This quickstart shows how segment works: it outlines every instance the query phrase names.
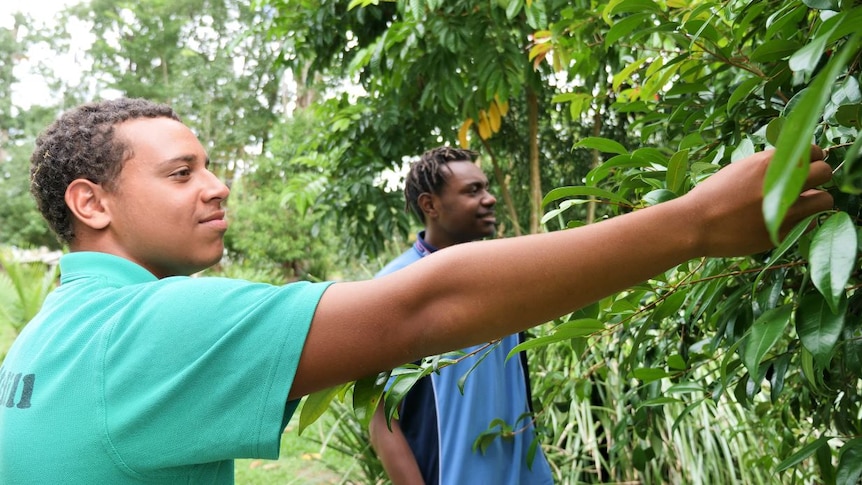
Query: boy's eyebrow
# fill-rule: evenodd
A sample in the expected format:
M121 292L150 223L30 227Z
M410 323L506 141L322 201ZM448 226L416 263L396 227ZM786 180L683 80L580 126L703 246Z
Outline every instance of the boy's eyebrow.
M199 159L196 155L192 154L184 154L164 160L158 164L164 166L179 162L183 162L190 163L194 162ZM208 167L210 163L209 157L204 158L204 166Z

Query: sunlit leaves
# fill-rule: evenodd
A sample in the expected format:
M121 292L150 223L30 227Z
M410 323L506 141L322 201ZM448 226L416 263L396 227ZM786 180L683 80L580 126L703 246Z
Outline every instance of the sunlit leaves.
M688 172L689 156L689 150L681 150L672 156L668 164L666 179L667 189L680 196L683 191Z
M580 140L575 144L574 148L586 148L595 149L602 152L617 154L624 154L628 152L623 145L616 141L610 139L597 137L588 137Z
M856 228L848 215L843 212L837 212L827 219L816 232L812 240L809 254L812 280L825 299L833 313L837 312L839 304L845 293L845 287L854 268L857 251L857 237Z
M628 205L628 201L617 194L600 188L588 186L571 186L569 187L558 187L548 192L542 201L542 205L545 206L550 203L562 199L570 197L593 197L601 199L606 199L611 202L622 205Z
M544 346L557 342L570 340L570 339L588 336L602 331L606 328L604 324L598 320L590 318L574 320L558 325L550 335L529 339L514 347L507 356L508 359L522 351L537 347Z
M304 401L301 409L298 430L300 434L311 424L321 417L325 413L333 399L344 390L344 386L333 386L333 387L318 391L307 396Z
M840 52L832 57L825 68L818 74L796 106L792 110L779 136L773 161L768 168L764 185L763 212L771 238L777 242L779 229L789 208L797 199L805 180L808 169L807 155L813 140L807 134L812 134L824 106L830 95L832 82L837 78L851 57L855 55L860 39L860 34L854 34L852 38L841 48Z

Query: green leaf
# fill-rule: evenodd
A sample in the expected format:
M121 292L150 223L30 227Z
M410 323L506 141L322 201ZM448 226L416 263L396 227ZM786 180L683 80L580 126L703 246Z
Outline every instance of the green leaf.
M302 405L298 427L298 433L301 435L304 429L311 425L325 413L334 397L338 394L345 385L340 385L321 390L311 394L306 397Z
M675 404L683 402L679 399L670 397L663 396L647 400L642 403L637 407L653 407L662 406L666 404Z
M836 212L823 223L814 233L809 251L809 262L812 280L815 286L819 290L826 300L833 313L837 313L839 302L845 294L845 287L854 268L857 250L857 238L856 227L846 212Z
M602 199L606 199L612 202L623 205L630 205L629 201L612 192L595 187L587 186L571 186L567 187L559 187L552 190L543 198L542 203L543 207L552 202L563 198L584 196Z
M735 161L740 160L754 154L755 152L754 144L749 137L744 137L740 142L736 149L732 152L731 157L731 161Z
M777 248L772 251L770 256L763 268L758 274L752 287L756 290L760 282L768 269L780 259L799 239L803 235L807 232L809 226L814 219L820 215L820 213L809 216L798 223L790 232Z
M481 363L493 350L495 347L499 346L499 341L488 348L479 358L475 359L472 366L465 372L460 376L457 382L457 386L459 391L463 396L464 393L464 388L466 381L468 377Z
M682 382L669 386L665 392L666 394L683 393L700 393L705 391L702 384L694 382L689 381L685 382Z
M858 129L862 128L862 104L850 104L841 106L836 110L835 118L842 126L854 128Z
M728 114L736 104L746 98L763 80L758 77L752 77L740 83L734 90L728 100L726 107Z
M608 14L616 14L628 12L661 12L661 9L658 3L652 0L624 0L620 1L613 1L608 4Z
M671 97L676 96L710 91L710 87L702 83L682 83L680 84L675 84L667 91L667 96Z
M637 158L631 155L617 155L599 165L590 171L585 178L588 185L595 185L609 175L614 169L638 167L649 167L653 164L649 161Z
M644 195L642 199L647 205L654 205L674 199L677 197L677 194L669 190L665 189L656 189Z
M767 169L764 185L763 213L770 236L776 245L779 241L778 232L789 207L797 200L805 181L809 163L808 158L812 140L811 136L826 102L829 98L832 84L844 68L851 56L856 55L861 34L857 33L848 40L839 53L831 58L827 65L815 78L800 101L789 115L779 137L774 156Z
M632 371L633 377L647 383L668 377L672 375L663 369L657 368L639 368ZM668 398L674 401L678 401L676 399Z
M691 414L694 410L702 405L706 402L705 399L698 399L684 408L682 412L677 416L673 423L671 430L672 433L676 431L685 418Z
M800 366L805 377L810 386L816 390L820 387L815 370L813 356L806 348L802 348L800 352Z
M398 405L419 379L428 374L423 370L411 365L409 371L407 368L395 378L385 394L384 401L385 414L387 419L387 423L390 423L392 418L397 414ZM402 366L403 369L409 366Z
M821 366L825 366L832 357L834 348L844 328L847 305L847 300L843 299L838 312L834 313L820 293L816 292L811 292L802 297L797 308L796 319L796 330L801 342L805 348L809 350L817 363Z
M839 11L839 4L838 0L803 0L803 3L810 8L820 10L824 10Z
M779 473L790 468L794 467L813 454L822 446L827 446L829 437L825 435L820 437L816 440L808 444L780 463L775 469L775 473Z
M689 155L689 150L684 149L675 153L669 161L666 176L666 181L667 189L678 195L681 195L686 181L688 169Z
M618 91L622 84L630 79L632 74L648 59L642 58L636 60L630 64L622 70L614 75L612 81L612 87L614 91Z
M862 164L858 163L862 149L862 137L856 139L851 147L846 152L842 167L843 173L841 188L843 192L856 195L862 194Z
M649 317L655 321L658 321L676 314L685 301L688 296L688 292L684 291L675 291L662 300L653 311Z
M619 154L625 154L629 152L618 142L607 138L597 137L586 137L577 142L574 146L574 148L586 148L595 149L601 152Z
M386 371L356 381L353 391L353 407L356 417L365 429L367 428L373 415L376 410L380 400L386 383L390 375L390 371Z
M751 328L751 332L747 338L743 355L743 362L754 382L758 385L763 378L763 371L760 365L765 356L778 341L783 334L792 316L792 305L787 304L764 312L754 323Z
M751 54L751 60L755 62L772 62L786 57L792 54L798 49L800 44L798 42L790 40L777 39L765 42L759 45Z
M839 459L836 478L836 483L843 484L856 484L862 476L862 438L857 438L847 442L842 446Z
M694 132L687 135L682 139L678 148L680 150L684 150L702 145L704 142L703 136L698 132Z
M606 35L604 41L604 46L612 46L621 38L627 35L640 26L651 16L645 13L640 14L633 14L615 22Z
M771 120L767 125L766 130L766 138L769 143L773 145L777 143L779 136L785 123L786 119L781 117L776 117Z
M542 346L546 346L552 343L590 335L605 330L604 324L598 320L590 318L584 318L570 321L557 326L552 334L527 340L514 347L507 356L507 360L519 352L529 349Z
M789 67L796 72L803 72L809 75L816 68L825 49L831 33L837 27L837 23L829 32L819 35L813 39L806 45L794 53L789 60Z
M784 389L785 379L792 355L788 353L785 353L773 359L771 367L772 368L772 372L769 378L770 386L770 400L773 404L777 403L780 396Z

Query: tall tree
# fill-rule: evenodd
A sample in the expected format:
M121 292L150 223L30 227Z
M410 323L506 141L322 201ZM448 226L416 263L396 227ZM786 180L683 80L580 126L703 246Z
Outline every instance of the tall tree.
M341 97L330 97L324 104L336 121L328 138L336 158L334 172L339 178L332 186L351 187L349 201L344 200L344 193L330 192L330 202L365 253L377 252L391 235L380 227L403 231L406 215L399 211L401 195L388 192L374 182L389 170L398 172L405 159L441 143L470 145L482 152L506 211L502 228L511 233L539 230L543 179L563 177L571 182L586 171L568 155L569 147L560 142L581 129L568 123L563 135L551 128L553 109L545 76L549 69L535 71L525 55L532 28L545 23L544 3L505 9L502 3L470 2L355 2L353 7L342 2L312 1L299 4L270 1L276 12L269 31L295 49L285 56L294 68L309 66L319 75L309 77L324 83L318 92L327 93L327 87L350 81L362 88ZM387 211L376 210L372 221L366 206L386 204ZM529 187L526 198L523 191L508 188Z
M127 96L143 97L171 104L197 132L207 146L214 164L218 164L228 180L235 171L251 165L253 156L264 149L272 126L283 107L281 95L284 68L275 61L280 52L279 44L268 41L263 31L244 27L260 24L264 13L252 10L248 1L236 0L127 1L95 0L72 10L75 16L90 23L96 40L89 52L103 90L116 90Z
M38 106L26 107L16 104L13 88L18 81L14 69L27 57L30 46L41 38L40 29L32 20L21 14L15 14L12 28L0 27L0 245L10 245L22 247L38 246L59 247L58 243L39 214L34 201L29 195L29 156L36 134L53 115L53 109Z

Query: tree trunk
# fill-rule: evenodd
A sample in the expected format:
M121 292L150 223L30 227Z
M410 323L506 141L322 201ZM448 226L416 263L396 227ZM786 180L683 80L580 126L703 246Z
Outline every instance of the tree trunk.
M542 199L541 178L539 162L538 135L538 102L536 94L531 88L527 88L527 100L529 131L530 157L529 163L530 172L530 233L535 234L539 232L539 222L541 218L541 205Z
M596 137L600 136L602 123L601 111L600 109L596 109L593 119L593 128L592 135ZM595 220L596 206L597 205L595 197L590 197L586 221L587 224L592 224ZM597 167L599 163L599 152L596 148L591 151L591 159L590 168L591 170Z

